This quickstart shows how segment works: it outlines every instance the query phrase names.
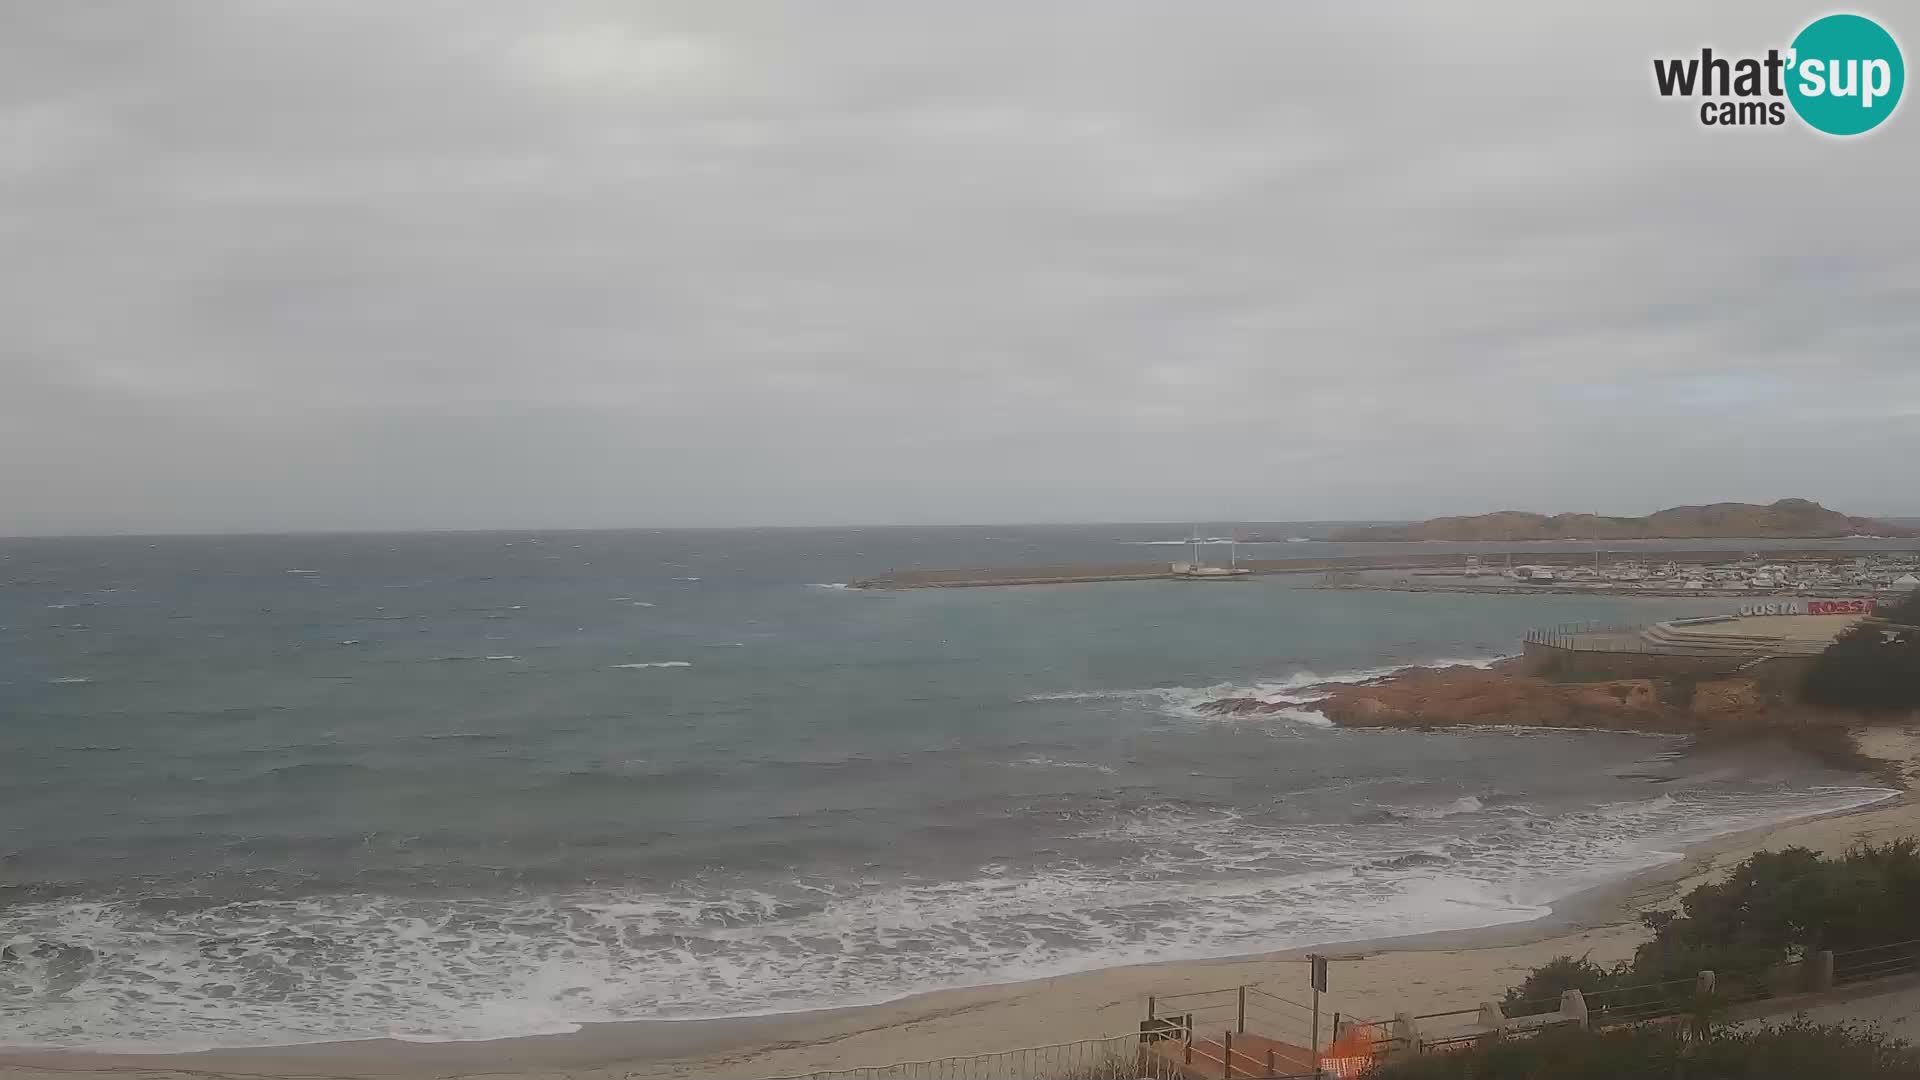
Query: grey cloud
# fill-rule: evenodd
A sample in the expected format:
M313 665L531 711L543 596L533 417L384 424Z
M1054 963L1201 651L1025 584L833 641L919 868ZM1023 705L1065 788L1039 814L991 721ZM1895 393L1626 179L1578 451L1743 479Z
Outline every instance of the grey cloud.
M1764 50L1818 12L1782 3L1713 11L1630 4L1567 12L1548 5L1045 4L218 3L104 6L0 2L0 531L700 524L1410 515L1508 506L1641 512L1672 501L1806 494L1858 512L1918 512L1900 463L1920 457L1920 271L1908 209L1919 165L1910 104L1881 133L1841 144L1798 130L1709 131L1652 91L1647 58L1715 47Z

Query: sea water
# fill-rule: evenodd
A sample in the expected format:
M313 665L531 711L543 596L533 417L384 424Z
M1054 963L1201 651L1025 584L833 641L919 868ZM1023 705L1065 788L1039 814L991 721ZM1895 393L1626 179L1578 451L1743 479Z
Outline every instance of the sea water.
M1321 942L1530 920L1567 893L1672 859L1685 842L1883 797L1873 782L1785 754L1698 754L1677 738L1563 731L1340 731L1308 708L1314 683L1373 677L1412 663L1483 662L1515 651L1527 627L1585 619L1646 620L1711 610L1715 602L1318 591L1309 577L868 593L843 584L890 568L1132 561L1182 527L772 530L0 540L0 1044L115 1050L251 1046L350 1038L473 1039L569 1030L581 1022L746 1015L843 1005L1134 962L1233 955ZM1270 715L1215 717L1206 702L1253 694L1283 707ZM1288 556L1375 549L1300 542Z

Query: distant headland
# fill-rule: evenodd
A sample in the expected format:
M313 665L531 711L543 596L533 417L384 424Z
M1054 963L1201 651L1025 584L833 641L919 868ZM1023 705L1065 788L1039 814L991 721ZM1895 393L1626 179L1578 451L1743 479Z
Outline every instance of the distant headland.
M1549 515L1518 511L1500 511L1483 515L1440 517L1416 523L1354 527L1333 533L1332 541L1500 541L1749 538L1807 539L1855 536L1920 537L1920 530L1833 511L1811 500L1786 498L1767 505L1733 502L1671 507L1643 517L1617 517L1576 513Z

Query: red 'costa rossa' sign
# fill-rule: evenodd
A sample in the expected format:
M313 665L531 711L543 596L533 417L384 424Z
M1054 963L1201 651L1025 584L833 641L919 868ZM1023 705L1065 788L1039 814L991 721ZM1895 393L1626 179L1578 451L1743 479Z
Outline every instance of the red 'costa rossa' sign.
M1863 614L1871 613L1875 605L1875 599L1853 599L1823 600L1808 600L1806 606L1808 615Z

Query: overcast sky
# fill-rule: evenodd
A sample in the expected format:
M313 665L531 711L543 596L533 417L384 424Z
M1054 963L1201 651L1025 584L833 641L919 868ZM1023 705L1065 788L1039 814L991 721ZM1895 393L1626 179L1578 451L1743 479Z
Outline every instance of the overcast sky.
M874 2L101 2L0 0L0 533L1395 517L1516 508L1641 513L1676 502L1809 496L1854 513L1920 514L1920 102L1863 139L1829 140L1801 127L1714 130L1652 89L1651 57L1782 48L1820 5L1513 4ZM1890 30L1920 42L1920 13L1887 4Z

